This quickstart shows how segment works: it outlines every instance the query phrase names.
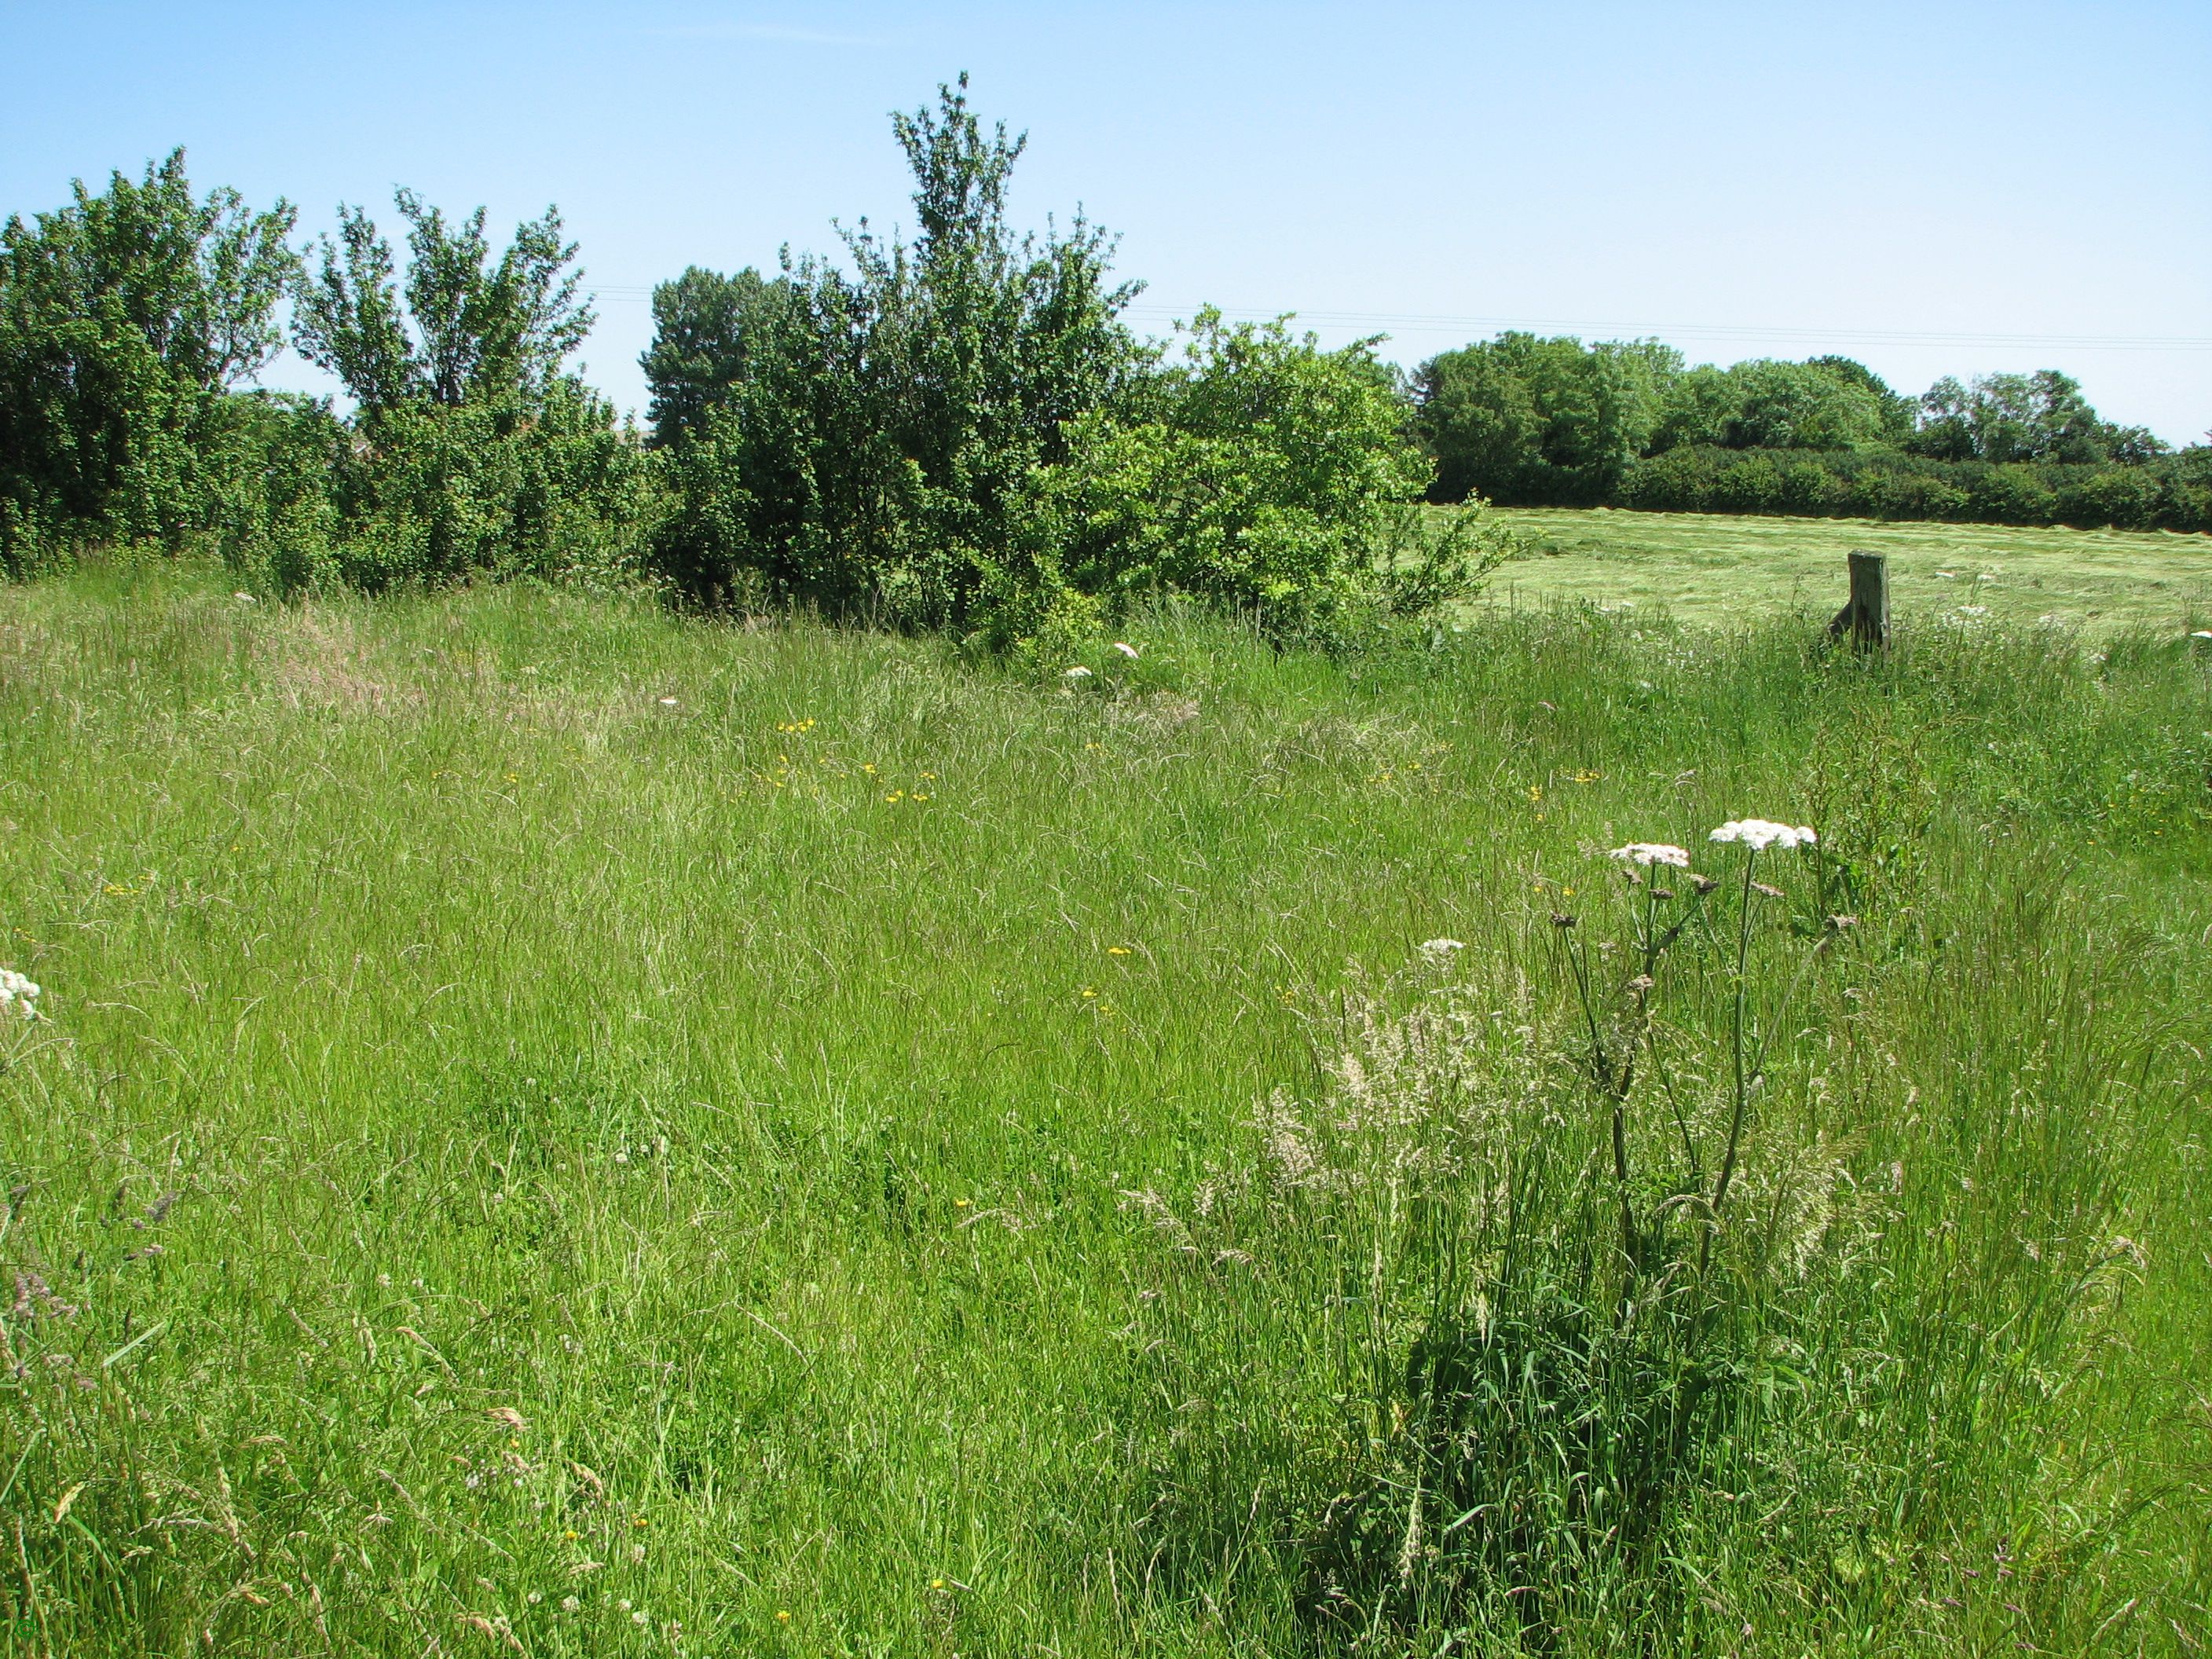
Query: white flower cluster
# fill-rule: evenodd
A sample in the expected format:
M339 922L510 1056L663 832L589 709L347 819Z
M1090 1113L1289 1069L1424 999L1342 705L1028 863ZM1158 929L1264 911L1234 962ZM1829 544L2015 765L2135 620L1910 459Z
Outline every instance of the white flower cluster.
M1709 841L1719 843L1741 842L1754 852L1771 848L1787 851L1817 843L1815 830L1808 826L1796 826L1759 819L1730 820L1711 832Z
M1617 860L1648 868L1655 864L1680 868L1688 868L1691 856L1685 848L1671 844L1632 842L1610 851L1609 856Z
M1440 937L1423 942L1419 947L1420 952L1433 962L1447 962L1465 946L1463 942L1449 937Z
M25 975L11 969L0 969L0 1017L17 1012L27 1020L38 1018L35 1004L42 988Z

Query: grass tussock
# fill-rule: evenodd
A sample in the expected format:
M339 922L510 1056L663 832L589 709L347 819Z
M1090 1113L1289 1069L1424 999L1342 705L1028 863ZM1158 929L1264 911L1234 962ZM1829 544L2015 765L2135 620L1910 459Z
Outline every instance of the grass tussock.
M2212 1334L2205 1134L2212 664L2146 635L2089 653L2057 630L1927 623L1883 663L1826 653L1796 620L1700 630L1555 610L1336 659L1279 653L1194 614L1154 615L1081 677L1038 684L919 641L790 624L708 627L633 602L525 588L279 608L190 574L93 571L0 595L0 961L40 988L0 1029L7 1209L0 1231L0 1620L19 1652L1109 1653L2165 1652L2212 1639L2202 1353ZM1705 839L1752 813L1819 829L1793 852ZM1609 858L1632 842L1683 848L1689 865Z

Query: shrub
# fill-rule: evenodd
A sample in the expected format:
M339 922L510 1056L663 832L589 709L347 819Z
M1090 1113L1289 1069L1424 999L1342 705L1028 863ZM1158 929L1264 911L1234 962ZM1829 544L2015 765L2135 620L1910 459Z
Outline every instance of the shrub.
M1283 323L1230 325L1211 309L1194 319L1184 360L1149 388L1152 419L1118 421L1101 412L1071 424L1069 462L1036 475L1039 530L1054 579L1115 611L1136 596L1180 594L1207 598L1255 616L1273 634L1337 635L1362 616L1417 613L1468 591L1503 549L1496 532L1469 514L1432 533L1414 504L1431 473L1427 460L1405 441L1396 392L1367 343L1324 352L1311 336L1293 337Z
M2055 516L2058 521L2085 528L2112 527L2134 529L2154 527L2161 521L2161 478L2146 468L2130 468L2095 471L2063 487L2057 492Z
M2058 495L2034 469L2018 465L1990 467L1972 477L1967 487L1969 515L1979 521L2022 525L2043 525L2053 522L2058 508Z

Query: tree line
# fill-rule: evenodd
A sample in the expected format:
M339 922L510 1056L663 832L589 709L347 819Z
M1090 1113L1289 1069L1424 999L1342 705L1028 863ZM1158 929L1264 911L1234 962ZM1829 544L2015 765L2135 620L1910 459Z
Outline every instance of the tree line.
M1995 377L1905 399L1848 359L1690 368L1666 346L1502 335L1400 374L1366 340L1333 351L1278 323L1238 325L1206 310L1165 342L1138 337L1122 315L1139 287L1113 274L1114 238L1079 215L1062 230L1022 233L1007 216L1007 182L1026 141L976 117L963 78L892 125L914 179L912 238L848 232L838 258L787 253L774 274L690 270L655 289L647 430L635 430L571 366L594 319L576 255L552 209L495 246L482 210L454 218L403 188L392 202L398 241L363 208L342 205L334 233L296 246L291 204L253 210L232 190L195 195L181 153L0 230L0 568L19 576L102 544L210 548L272 592L516 575L656 584L706 607L804 606L1048 653L1096 634L1139 599L1182 594L1247 611L1277 635L1327 637L1425 612L1474 586L1504 542L1483 514L1425 514L1425 498L2212 526L2205 457L2100 421L2065 376ZM287 342L343 386L344 401L258 390L252 382Z
M690 270L655 291L649 433L634 431L568 366L594 319L557 212L550 210L495 248L482 210L456 220L403 189L394 198L400 246L362 208L342 206L336 233L295 249L289 202L254 213L227 190L196 198L181 155L0 232L0 564L19 574L103 543L209 545L275 592L514 574L658 583L704 606L799 605L1043 652L1095 634L1138 599L1182 594L1247 611L1275 634L1326 636L1419 614L1471 588L1504 541L1480 514L1443 520L1420 510L1434 468L1407 423L1401 386L1369 342L1331 351L1281 324L1238 325L1205 311L1167 343L1137 337L1121 315L1138 288L1112 275L1113 238L1078 216L1064 231L1022 234L1007 217L1006 184L1025 141L975 115L964 79L892 125L915 178L913 238L848 234L841 258L788 254L774 276ZM286 341L344 386L345 402L258 390L249 383Z
M2101 419L2073 379L2056 370L1941 380L1917 398L1895 392L1867 366L1844 356L1687 367L1680 352L1654 340L1598 343L1512 332L1430 359L1413 377L1416 427L1437 462L1436 498L1451 501L1477 495L1507 505L1607 505L1660 510L1776 513L2212 531L2212 447L2175 451L2147 430Z

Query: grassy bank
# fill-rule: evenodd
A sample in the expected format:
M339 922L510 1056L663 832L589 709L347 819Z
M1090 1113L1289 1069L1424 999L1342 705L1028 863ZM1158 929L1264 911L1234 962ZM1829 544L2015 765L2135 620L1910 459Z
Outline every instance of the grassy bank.
M1895 612L1905 623L1984 614L2021 626L2049 622L2100 638L2134 627L2186 632L2212 618L2212 538L2179 533L1571 509L1501 509L1498 517L1521 532L1535 553L1505 573L1493 588L1493 600L1534 605L1587 598L1610 607L1716 624L1800 608L1826 614L1842 603L1845 554L1855 548L1888 555Z
M1344 1649L1492 1651L2160 1652L2209 1640L2206 1167L2212 688L2185 647L2123 637L2095 662L2069 636L1979 620L1920 627L1887 665L1821 656L1790 622L1635 629L1584 611L1493 617L1427 650L1331 663L1167 617L1082 681L1026 685L920 642L797 625L745 630L525 588L290 609L241 602L216 581L93 572L0 593L0 958L42 984L44 1019L3 1036L11 1370L0 1387L0 1610L17 1652L1250 1653ZM1537 1525L1491 1516L1407 1530L1404 1329L1370 1320L1351 1210L1317 1228L1270 1204L1261 1102L1329 1094L1352 958L1393 974L1434 940L1494 1042L1468 1086L1547 1103L1528 1144L1581 1147L1576 994L1558 913L1597 946L1621 878L1597 848L1673 840L1733 880L1711 827L1753 812L1820 826L1822 862L1770 860L1752 1010L1776 1035L1759 1144L1822 1150L1823 1181L1734 1358L1730 1414L1669 1467L1662 1553L1627 1551L1578 1510L1553 1529L1583 1553L1574 1582L1427 1595L1465 1540ZM1723 952L1661 985L1691 1118L1717 1145L1730 989ZM1846 908L1791 1000L1781 975ZM1214 1194L1259 1192L1228 1237Z

